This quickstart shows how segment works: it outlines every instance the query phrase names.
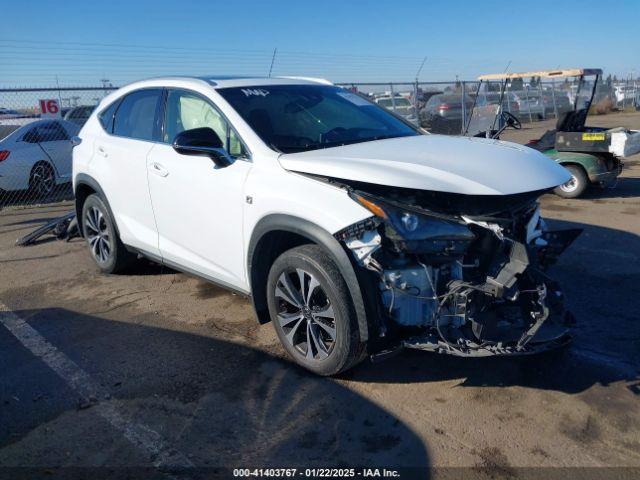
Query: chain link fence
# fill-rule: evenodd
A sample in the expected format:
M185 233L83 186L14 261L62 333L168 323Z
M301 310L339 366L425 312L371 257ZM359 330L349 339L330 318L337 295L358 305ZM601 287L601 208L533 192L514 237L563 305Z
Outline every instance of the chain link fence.
M76 135L99 101L116 87L108 84L101 87L85 87L0 89L0 209L7 206L48 203L71 199L72 137ZM364 96L381 106L433 133L453 135L471 135L501 127L500 111L506 111L514 115L523 123L559 118L574 107L578 90L576 82L564 81L549 82L532 79L526 83L520 82L503 85L499 82L452 81L444 82L338 83L338 85ZM593 113L606 113L613 109L640 109L640 83L630 80L625 82L601 82L596 90L592 106Z
M56 202L73 198L71 183L72 155L72 138L78 134L82 126L98 103L113 87L85 87L81 88L42 88L0 89L0 208L16 205L30 205Z
M495 119L502 98L501 110L511 113L523 123L527 123L558 118L574 108L579 94L577 81L544 81L532 79L526 83L508 83L503 86L501 82L480 82L470 81L391 83L339 83L339 85L365 96L369 99L433 133L458 135L479 133L486 124L491 125ZM597 85L592 105L592 113L603 114L615 110L640 109L640 82L629 80L618 84L602 82ZM590 92L591 86L584 86L581 93L584 97L585 89Z

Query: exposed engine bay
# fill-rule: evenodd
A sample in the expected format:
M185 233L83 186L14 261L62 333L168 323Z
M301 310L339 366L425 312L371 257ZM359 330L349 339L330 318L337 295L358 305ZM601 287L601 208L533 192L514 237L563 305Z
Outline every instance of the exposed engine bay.
M545 271L582 231L578 230L549 231L541 216L537 198L544 192L538 191L512 195L474 196L396 188L349 181L328 179L346 188L353 199L371 211L375 216L337 233L336 237L351 251L357 264L375 276L382 319L380 336L394 336L406 347L464 356L516 355L534 353L566 344L571 338L568 332L574 317L564 309L562 291Z

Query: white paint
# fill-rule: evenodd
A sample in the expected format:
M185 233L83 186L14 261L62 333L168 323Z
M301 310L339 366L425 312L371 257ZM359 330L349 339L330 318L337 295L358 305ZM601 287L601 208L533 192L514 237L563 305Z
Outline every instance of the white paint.
M7 306L0 302L0 323L10 331L30 352L41 360L59 376L70 388L76 392L86 401L97 400L109 398L110 393L63 353L48 341L36 330L10 310ZM130 442L154 457L154 467L166 466L188 468L195 467L184 454L175 450L160 434L144 424L137 422L133 422L123 413L120 400L110 400L106 402L101 402L95 406L95 412L120 432Z
M283 167L289 170L377 184L408 188L472 195L507 195L551 188L570 180L567 171L545 155L527 147L497 140L437 135L421 135L360 143L346 146L282 155L279 160Z
M59 184L70 181L72 170L72 146L69 140L49 140L38 143L32 143L24 141L25 135L33 129L51 122L51 120L39 120L30 118L27 124L17 129L0 141L0 151L10 151L9 157L0 162L0 190L12 191L28 189L31 171L36 163L44 161L51 165L55 173L55 182ZM76 136L80 128L73 123L63 120L54 120L65 129L69 137Z
M122 88L103 99L81 130L82 143L73 150L74 183L79 173L88 174L100 184L113 212L123 243L155 254L179 266L247 292L251 291L248 272L248 247L257 224L268 215L287 215L315 225L330 234L371 216L370 212L351 199L345 190L301 174L310 173L383 185L477 195L502 195L552 188L569 180L568 171L537 151L518 145L494 140L426 135L368 142L295 154L282 155L270 148L218 92L218 88L243 87L249 95L264 95L272 85L318 84L317 81L297 79L255 79L213 80L215 84L198 78L170 77L137 82ZM97 116L115 100L135 90L153 87L188 89L206 98L220 111L250 152L250 156L222 169L216 168L207 156L188 156L177 154L169 144L119 138L105 133ZM159 164L161 174L153 168Z

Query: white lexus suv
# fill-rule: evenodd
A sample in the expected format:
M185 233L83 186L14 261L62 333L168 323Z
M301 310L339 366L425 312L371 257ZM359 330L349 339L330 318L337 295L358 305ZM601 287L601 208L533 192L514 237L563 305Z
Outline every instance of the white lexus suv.
M296 78L171 78L141 81L122 88L103 99L74 141L73 178L79 227L99 268L106 273L121 272L142 256L251 296L259 323L272 322L285 349L296 362L318 374L330 375L345 371L369 355L382 357L402 347L463 356L512 355L535 353L568 343L571 315L564 310L560 288L543 272L580 232L572 230L549 232L540 216L537 197L570 179L565 169L535 150L511 143L479 138L449 137L428 134L359 95L320 80Z

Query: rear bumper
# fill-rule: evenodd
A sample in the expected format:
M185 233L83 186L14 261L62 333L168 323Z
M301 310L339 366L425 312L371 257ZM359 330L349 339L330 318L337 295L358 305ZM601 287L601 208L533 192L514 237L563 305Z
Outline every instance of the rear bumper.
M28 188L28 181L24 179L22 175L5 175L0 172L0 190L9 192L10 191L23 190Z
M10 162L11 158L0 164L0 190L9 191L23 190L28 188L29 184L29 177L30 171L27 167L23 166L19 163L17 165Z

